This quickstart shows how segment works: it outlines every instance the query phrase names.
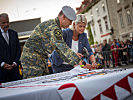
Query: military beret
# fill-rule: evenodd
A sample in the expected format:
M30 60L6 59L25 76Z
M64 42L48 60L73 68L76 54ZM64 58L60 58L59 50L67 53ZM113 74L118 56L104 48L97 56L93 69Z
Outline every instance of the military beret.
M76 14L74 10L74 9L69 6L63 6L62 9L63 14L70 20L76 20Z

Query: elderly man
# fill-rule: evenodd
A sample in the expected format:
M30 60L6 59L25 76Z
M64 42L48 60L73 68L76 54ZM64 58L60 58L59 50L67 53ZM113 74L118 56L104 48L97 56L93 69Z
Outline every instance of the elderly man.
M53 50L56 50L61 58L68 63L72 65L81 64L82 64L82 60L77 56L81 56L80 54L76 54L68 47L64 41L62 36L62 32L61 28L68 28L72 23L72 21L76 19L76 14L74 10L70 7L68 6L64 6L58 15L58 17L54 19L46 21L43 22L36 26L36 27L31 34L31 35L25 44L23 50L21 58L21 60L23 68L23 78L28 78L45 75L49 73L48 69L46 65L46 61L47 55L52 53Z
M9 19L8 14L4 13L3 13L1 14L0 15L0 83L2 82L6 82L18 80L20 79L19 68L19 61L21 54L21 50L19 41L17 32L13 31L15 30L9 29Z

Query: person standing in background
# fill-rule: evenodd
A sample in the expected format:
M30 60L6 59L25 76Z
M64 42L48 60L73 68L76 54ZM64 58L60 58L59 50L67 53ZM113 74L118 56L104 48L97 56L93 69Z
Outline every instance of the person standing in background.
M111 47L107 42L107 40L104 40L103 43L103 48L102 49L104 61L105 68L109 68L110 66L110 57L111 51Z
M19 72L19 65L20 61L21 51L20 45L17 32L11 29L9 29L9 19L8 14L4 13L0 14L0 83L8 82L13 81L19 80L21 78Z
M112 56L114 60L114 62L113 62L115 66L113 67L118 67L118 55L119 57L118 53L119 47L117 46L115 41L113 41L113 43L111 47L112 55Z
M125 44L122 40L120 43L120 47L122 60L122 65L128 65L127 60L127 44Z

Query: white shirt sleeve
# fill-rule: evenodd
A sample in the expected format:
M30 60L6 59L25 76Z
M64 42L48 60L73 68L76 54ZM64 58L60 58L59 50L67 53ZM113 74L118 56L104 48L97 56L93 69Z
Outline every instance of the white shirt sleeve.
M5 63L6 62L2 62L1 65L2 68L3 66Z

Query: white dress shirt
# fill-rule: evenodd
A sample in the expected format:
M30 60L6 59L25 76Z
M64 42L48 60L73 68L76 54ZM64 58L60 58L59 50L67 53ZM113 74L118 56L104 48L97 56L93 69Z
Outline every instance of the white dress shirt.
M71 50L75 52L76 53L78 53L78 40L76 41L72 39L72 43ZM63 62L63 64L67 64L69 63Z

